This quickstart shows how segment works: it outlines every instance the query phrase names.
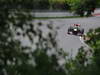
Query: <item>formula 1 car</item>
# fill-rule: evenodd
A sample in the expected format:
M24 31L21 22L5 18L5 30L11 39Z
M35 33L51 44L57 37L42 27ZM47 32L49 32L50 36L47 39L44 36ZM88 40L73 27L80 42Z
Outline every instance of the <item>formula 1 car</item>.
M75 24L71 26L68 28L68 34L77 35L82 36L84 34L84 30L85 29L81 28L80 24Z

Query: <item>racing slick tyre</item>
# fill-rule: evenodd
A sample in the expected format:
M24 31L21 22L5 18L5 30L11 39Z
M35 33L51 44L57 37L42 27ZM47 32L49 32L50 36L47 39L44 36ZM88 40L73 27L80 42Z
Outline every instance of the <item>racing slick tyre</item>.
M67 34L71 34L69 33L72 32L72 28L70 28L72 27L68 28L68 30Z
M84 29L81 29L80 32L82 34L84 34Z

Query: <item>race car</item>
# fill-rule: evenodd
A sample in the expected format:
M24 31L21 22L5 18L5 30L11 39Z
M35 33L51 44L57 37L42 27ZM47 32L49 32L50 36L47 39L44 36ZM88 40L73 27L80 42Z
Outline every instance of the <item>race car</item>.
M82 26L79 24L74 24L68 28L68 34L77 35L82 36L84 33L84 29L80 27Z

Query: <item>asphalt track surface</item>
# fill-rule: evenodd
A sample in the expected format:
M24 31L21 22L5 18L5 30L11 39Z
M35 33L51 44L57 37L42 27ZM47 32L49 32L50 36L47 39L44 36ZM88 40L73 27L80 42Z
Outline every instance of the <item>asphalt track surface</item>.
M89 29L94 29L100 27L100 16L97 16L93 17L83 18L79 18L65 19L55 19L41 20L40 21L46 25L47 23L52 22L52 23L54 27L58 27L60 28L56 31L58 32L57 39L58 44L61 49L62 47L64 51L67 52L73 56L75 56L77 54L78 50L78 48L80 48L82 46L86 46L86 45L82 39L78 36L72 35L68 35L67 32L69 26L73 24L81 24L81 27L83 27L85 31L85 33L89 31ZM33 22L35 22L40 20L36 20Z
M82 46L86 46L86 45L82 39L78 36L72 35L68 35L67 32L68 28L70 25L75 23L76 25L76 23L81 24L82 28L83 27L85 31L85 33L89 31L89 29L92 29L100 27L100 17L91 17L89 18L81 18L73 19L69 19L59 20L58 23L56 19L56 22L55 20L56 24L61 24L62 25L61 29L58 30L58 34L57 38L59 39L59 43L60 47L62 47L65 51L71 53L74 57L77 53L79 47L80 48Z
M94 17L82 18L75 18L61 19L47 19L43 20L45 19L41 20L43 19L38 19L34 20L35 25L36 27L36 24L40 21L43 23L44 27L42 27L42 29L44 32L45 35L47 31L48 33L48 29L45 27L48 23L52 23L55 28L59 27L59 29L57 29L58 34L57 37L57 41L60 48L63 48L64 51L69 53L70 54L74 57L77 53L79 48L82 46L86 46L86 45L82 39L78 36L72 35L68 35L67 32L69 26L73 24L81 24L81 25L84 29L86 34L89 30L90 29L94 29L100 27L100 16L96 15L98 16L94 15ZM27 37L23 38L24 37L20 37L18 38L23 40L21 40L23 45L25 46L26 45L31 45L29 41L28 42ZM31 47L36 48L34 46Z

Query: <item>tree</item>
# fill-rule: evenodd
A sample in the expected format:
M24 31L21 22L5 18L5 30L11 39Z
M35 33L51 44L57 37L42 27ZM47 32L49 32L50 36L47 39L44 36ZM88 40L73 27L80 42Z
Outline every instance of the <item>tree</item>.
M51 74L54 75L56 74L61 75L61 74L66 75L66 74L63 68L59 65L58 60L59 60L58 56L61 56L63 59L62 55L63 55L61 51L59 55L59 51L60 51L57 45L57 43L55 39L57 34L56 33L55 29L51 26L54 26L50 23L45 27L51 32L48 32L47 36L45 36L43 35L43 31L41 30L41 26L45 26L41 23L43 22L38 22L37 25L35 25L33 24L34 20L32 20L33 16L29 13L32 12L26 8L25 9L26 5L22 8L27 10L21 10L22 5L20 8L19 9L17 5L15 9L14 7L14 10L11 10L12 5L12 3L10 7L10 5L8 5L10 0L7 0L8 4L5 4L0 7L2 7L1 9L2 11L0 13L0 35L1 33L0 38L0 74L4 75L5 72L8 75L39 75L43 74L42 75L46 74L51 75ZM21 39L17 39L16 37L20 37L20 36L24 38L24 37L28 37L29 40L32 46L30 47L31 46L23 46L21 42ZM55 52L50 57L47 53L51 51L54 50ZM37 42L33 42L37 39L34 38L38 38L38 40ZM5 0L3 1L6 2ZM34 47L32 48L33 45ZM21 5L23 4L19 4ZM35 27L36 26L38 27ZM34 48L36 49L33 49ZM46 71L48 72L45 72Z
M91 15L94 11L98 4L98 0L94 1L95 0L82 0L84 1L78 0L70 0L72 1L69 0L68 1L72 8L72 10L74 10L76 14L80 15L81 16L91 16Z

